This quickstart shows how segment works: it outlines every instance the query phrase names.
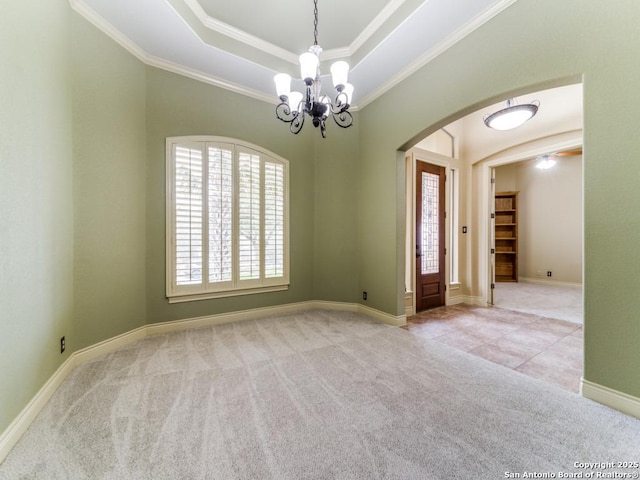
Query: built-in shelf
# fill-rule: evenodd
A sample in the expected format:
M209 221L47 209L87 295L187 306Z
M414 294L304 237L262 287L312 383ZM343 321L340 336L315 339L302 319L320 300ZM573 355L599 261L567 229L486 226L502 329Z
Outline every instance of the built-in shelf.
M494 260L495 270L495 280L498 282L517 282L518 278L518 273L517 269L518 261L517 235L518 231L517 192L500 192L495 194L495 204L494 208L495 214L495 256Z

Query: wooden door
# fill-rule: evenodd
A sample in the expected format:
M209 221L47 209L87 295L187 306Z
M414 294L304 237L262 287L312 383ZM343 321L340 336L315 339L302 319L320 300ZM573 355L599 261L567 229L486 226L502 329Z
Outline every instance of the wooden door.
M418 161L416 167L416 312L445 304L445 168Z

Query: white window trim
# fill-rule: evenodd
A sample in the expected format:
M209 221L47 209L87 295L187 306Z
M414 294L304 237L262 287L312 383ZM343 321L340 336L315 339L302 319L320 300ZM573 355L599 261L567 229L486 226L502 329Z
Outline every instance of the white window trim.
M166 259L166 293L169 303L175 303L287 290L290 284L289 275L290 268L289 219L289 161L259 146L233 138L214 136L182 136L180 137L166 137L166 230L165 237ZM235 167L239 152L256 153L284 166L284 268L282 277L264 278L264 241L261 245L261 280L239 280L237 273L237 259L234 253L233 278L231 282L208 287L203 273L203 282L197 285L177 286L174 281L176 260L174 231L175 233L174 190L175 178L174 145L201 144L205 153L207 145L213 144L232 148ZM238 232L237 223L234 219L233 234L234 252L238 243ZM264 227L264 203L261 201L261 222ZM237 192L237 173L234 168L234 191ZM234 205L237 205L238 196L234 194ZM264 162L261 162L261 171L264 171ZM203 255L203 264L209 260ZM265 182L263 173L260 181ZM202 160L205 162L206 154Z
M449 168L450 178L449 193L450 197L449 206L450 213L449 217L450 225L449 229L450 235L450 244L449 246L450 256L449 260L450 264L450 274L449 283L450 287L454 289L459 287L459 247L460 243L459 228L459 201L460 197L459 192L460 178L459 169L455 168Z

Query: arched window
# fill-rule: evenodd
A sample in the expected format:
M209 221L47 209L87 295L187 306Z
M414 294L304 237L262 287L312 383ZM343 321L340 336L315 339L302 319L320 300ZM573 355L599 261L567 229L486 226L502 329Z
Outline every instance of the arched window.
M289 235L288 216L289 190L288 186L289 162L259 147L230 138L216 137L188 136L167 138L166 148L167 164L167 296L170 302L178 302L287 289L289 282Z

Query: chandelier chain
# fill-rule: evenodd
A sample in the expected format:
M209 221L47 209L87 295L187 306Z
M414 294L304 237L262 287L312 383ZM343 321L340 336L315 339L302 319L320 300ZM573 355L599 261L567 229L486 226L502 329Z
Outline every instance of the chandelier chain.
M317 36L318 38L318 27L317 29L318 23L318 15L317 0L314 0L314 45L318 45Z

